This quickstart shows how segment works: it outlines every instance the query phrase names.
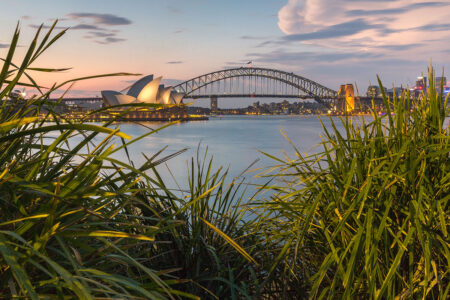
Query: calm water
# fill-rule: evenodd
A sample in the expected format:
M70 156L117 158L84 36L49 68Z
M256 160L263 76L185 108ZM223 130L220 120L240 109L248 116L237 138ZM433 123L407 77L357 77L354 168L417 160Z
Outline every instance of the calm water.
M249 167L253 162L257 161L251 168L252 172L244 174L245 181L249 183L263 184L267 179L254 177L263 169L279 163L262 154L258 150L262 151L276 157L284 158L286 155L291 158L295 158L295 150L281 133L283 129L301 153L318 151L321 147L313 148L321 141L320 136L323 132L318 116L225 116L221 118L214 117L207 121L188 122L176 124L155 133L131 145L129 151L132 160L137 167L146 161L143 154L150 158L164 147L168 147L158 156L161 158L186 148L187 150L157 168L167 186L175 189L178 185L184 190L188 184L187 162L197 155L197 150L200 144L200 154L202 158L208 146L208 157L213 157L215 170L220 166L229 167L230 179L239 175ZM148 128L157 129L165 123L158 123L146 122L141 125L128 123L117 124L122 131L136 138L148 132ZM325 126L331 130L330 120L325 116L321 118ZM126 161L125 153L115 153L115 158ZM336 116L335 122L339 130L343 130L339 120ZM444 126L449 126L449 118ZM81 139L80 136L73 139Z
M180 123L164 129L130 146L130 155L137 166L145 161L143 154L150 157L163 148L168 147L160 156L169 155L187 147L187 151L168 161L166 165L158 167L160 171L171 187L177 186L167 170L169 168L180 186L184 188L187 184L187 163L192 157L197 155L197 149L200 144L200 152L202 157L207 146L209 155L214 157L214 164L216 168L220 166L229 167L231 177L238 176L249 167L251 163L257 161L251 168L252 170L278 164L277 162L261 154L258 150L262 151L277 157L283 157L287 154L291 159L295 157L293 148L281 133L283 129L296 147L303 153L313 151L313 147L319 143L322 130L321 124L316 116L226 116L211 118L207 121L200 121ZM135 124L124 123L119 125L122 131L132 136L137 137L148 132L148 128ZM262 183L266 179L254 178L258 171L244 174L247 183ZM148 122L143 124L154 129L160 127L163 123L154 123ZM330 122L327 117L323 117L324 124L328 127ZM118 158L124 159L123 155L118 155Z

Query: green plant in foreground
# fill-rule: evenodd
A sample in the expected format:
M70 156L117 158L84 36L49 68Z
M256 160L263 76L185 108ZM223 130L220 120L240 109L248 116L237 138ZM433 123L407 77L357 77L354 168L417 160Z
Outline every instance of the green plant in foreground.
M252 299L259 281L257 264L251 256L257 246L251 233L252 218L246 219L246 210L240 206L244 193L238 192L243 184L235 181L227 183L226 179L228 171L214 170L212 166L213 162L212 158L207 161L207 149L202 159L198 149L197 158L192 160L188 167L189 173L189 189L183 192L183 199L175 197L170 191L166 191L165 196L155 199L154 191L143 189L135 196L142 199L142 204L137 206L140 216L145 217L153 216L153 218L146 220L145 224L151 226L155 219L169 219L179 226L173 226L170 230L159 233L156 238L162 242L149 249L143 249L155 268L169 268L174 270L172 275L184 280L178 280L177 288L207 299ZM141 185L147 185L142 181Z
M267 266L270 273L266 283L266 288L277 287L284 291L284 297L297 298L302 292L305 297L324 299L447 299L450 287L449 276L450 264L449 229L450 169L449 152L450 138L449 127L445 123L448 99L443 99L434 88L434 74L430 71L430 91L419 99L412 99L408 92L389 100L383 90L383 97L387 110L386 115L380 116L374 111L371 118L363 118L358 121L351 117L341 119L342 130L330 117L332 128L323 127L324 132L322 150L315 154L303 155L297 150L295 160L278 160L281 164L270 176L286 183L269 189L280 191L259 208L268 211L266 227L272 234L271 248L273 252L274 263Z
M106 76L130 75L125 72L80 78L56 85L44 93L29 72L53 72L64 70L33 67L34 61L66 31L51 36L56 22L39 42L39 29L20 65L12 63L20 32L16 30L0 75L0 221L0 298L63 299L123 298L144 299L189 298L198 299L198 295L209 297L249 297L252 284L243 282L242 278L248 279L254 260L233 238L241 238L245 231L241 221L243 213L232 205L237 189L234 183L227 186L225 182L226 173L213 172L209 166L207 173L194 175L196 170L203 172L203 167L192 165L192 181L189 199L182 199L167 188L155 168L178 153L164 157L158 152L139 167L116 158L114 154L119 153L128 156L127 147L132 143L148 136L169 125L163 126L133 140L126 134L110 127L113 121L100 125L76 123L55 112L55 104L49 101L51 93L67 84L81 80ZM8 95L17 86L34 87L40 94L29 99L8 100ZM123 142L120 146L111 144L119 139ZM136 104L124 106L133 110ZM21 82L25 77L30 83ZM152 108L159 105L145 105Z
M0 73L0 100L0 221L0 297L5 298L19 297L32 299L74 297L88 300L95 296L127 298L144 298L159 299L175 295L177 291L172 290L166 280L161 278L161 273L144 266L138 257L130 257L127 253L127 248L137 244L153 244L156 232L168 225L161 221L153 227L140 226L138 219L123 215L121 211L134 203L133 190L128 187L145 174L145 168L155 167L151 162L139 170L110 157L113 153L123 149L125 145L114 148L110 143L113 138L130 139L130 137L116 129L110 129L106 123L102 126L76 123L59 124L62 118L53 111L53 105L47 101L51 92L68 83L93 77L81 78L55 86L47 92L43 92L28 72L52 72L60 70L32 67L34 61L66 31L52 36L56 21L39 43L40 28L33 40L20 65L13 64L13 60L19 36L19 29L14 34L10 48ZM7 101L8 94L19 84L36 88L41 94L29 100ZM101 139L89 152L84 151L99 135ZM79 143L69 145L69 139L77 135L82 137ZM45 122L50 115L57 124L49 124ZM42 120L37 118L44 110L48 113ZM25 76L31 83L20 82ZM127 75L120 73L103 76Z
M68 298L171 299L176 298L255 299L296 299L300 298L337 299L447 299L450 287L449 211L448 204L450 196L449 129L445 124L447 101L433 89L420 99L412 99L408 93L384 100L389 113L380 117L374 110L373 119L362 119L358 122L348 116L340 121L343 129L331 119L332 129L325 126L321 152L304 156L297 151L297 160L278 160L281 164L270 176L272 181L260 188L268 191L272 198L267 201L254 195L246 204L238 180L227 183L227 171L214 170L212 160L193 159L187 169L190 173L187 190L170 190L159 175L157 167L176 154L161 157L161 151L150 157L140 166L134 166L128 154L127 146L170 125L163 126L133 140L127 134L111 128L111 121L101 125L76 123L55 112L55 104L48 101L53 91L75 81L104 76L128 75L120 73L80 78L57 85L45 92L36 83L29 72L54 72L62 70L34 67L35 60L66 31L51 36L56 22L39 42L40 28L19 66L12 62L20 33L16 30L0 74L0 298L62 299ZM22 85L36 88L40 94L29 99L6 100L10 92ZM128 162L115 158L119 150L128 158ZM134 104L124 107L123 114L134 108ZM430 74L430 86L434 86L434 74Z

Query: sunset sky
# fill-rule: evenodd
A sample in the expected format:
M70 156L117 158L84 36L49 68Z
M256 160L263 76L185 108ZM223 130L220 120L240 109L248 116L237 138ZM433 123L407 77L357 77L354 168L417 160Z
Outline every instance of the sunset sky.
M21 29L20 50L22 54L31 40L37 26L41 24L50 25L56 17L60 20L58 24L60 28L71 27L68 33L35 64L39 67L73 67L69 72L36 77L44 85L74 77L114 72L127 72L158 75L170 80L165 83L188 79L207 72L244 65L248 61L253 61L254 66L275 68L295 73L313 80L333 89L337 89L341 83L356 83L363 92L370 83L375 83L377 73L381 76L385 86L405 84L414 85L415 78L425 71L431 59L440 74L443 66L450 68L450 1L380 0L363 1L353 0L133 0L126 1L111 0L58 0L0 0L0 56L4 57L14 29L19 20ZM94 80L77 84L72 95L83 96L99 95L99 91L105 89L120 90L127 86L134 77L122 77Z

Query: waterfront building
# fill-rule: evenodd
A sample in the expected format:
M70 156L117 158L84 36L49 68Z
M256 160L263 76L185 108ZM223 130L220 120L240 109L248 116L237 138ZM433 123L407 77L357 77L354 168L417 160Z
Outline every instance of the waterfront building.
M427 77L425 77L419 76L421 77L417 77L417 80L415 85L413 89L414 96L417 97L423 92L426 92L427 90Z
M112 115L119 116L120 120L143 121L151 120L156 121L185 120L200 119L204 119L203 117L199 118L188 115L185 106L181 104L185 94L176 92L171 86L167 87L161 83L162 77L155 78L151 74L138 80L129 88L127 93L123 94L119 92L109 90L101 91L102 98L105 106L112 106L139 103L146 104L161 104L161 107L137 107L130 110L129 107L125 115L122 107L115 108L106 112L94 115L90 118L94 121L111 119Z
M101 91L102 98L106 106L122 105L126 104L137 103L164 104L166 105L171 104L178 104L182 103L183 94L177 93L172 90L172 87L166 87L161 83L162 77L154 78L154 75L148 75L135 82L128 90L127 94L123 94L119 92L109 90Z
M402 94L404 90L403 87L393 87L392 89L388 89L387 92L387 93L391 98L392 96L393 98L394 92L397 97L398 97Z
M370 98L378 97L380 94L380 90L378 86L374 85L370 85L367 90L367 97L372 97Z

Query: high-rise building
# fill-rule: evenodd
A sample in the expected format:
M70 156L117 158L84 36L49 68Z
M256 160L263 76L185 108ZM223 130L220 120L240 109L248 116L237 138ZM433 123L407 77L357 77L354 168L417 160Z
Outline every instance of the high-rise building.
M378 97L379 93L380 95L380 90L378 86L374 85L370 85L367 90L367 97Z
M413 89L417 90L426 91L427 87L427 77L418 77L416 83L415 88Z
M413 89L414 96L417 97L422 93L427 91L427 77L418 77L416 83L416 84Z

